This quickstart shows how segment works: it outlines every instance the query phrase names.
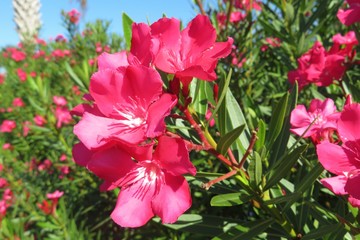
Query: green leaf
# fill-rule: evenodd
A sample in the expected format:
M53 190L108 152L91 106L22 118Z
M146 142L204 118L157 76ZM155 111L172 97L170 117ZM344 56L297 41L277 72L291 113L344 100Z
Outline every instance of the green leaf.
M260 119L258 123L258 127L257 136L258 138L255 144L255 149L258 150L263 146L265 142L266 132L266 123L262 120Z
M288 22L288 24L291 24L294 18L294 9L292 5L292 4L287 2L285 6L285 15L286 19Z
M254 157L251 161L248 168L248 171L250 179L250 184L253 184L254 187L257 187L261 181L262 177L262 164L261 157L258 152L254 152Z
M129 50L130 50L131 46L132 30L132 26L133 20L124 12L122 13L122 17L123 31L126 45L126 49Z
M225 80L224 84L220 86L220 95L217 103L211 117L208 121L208 124L215 116L219 109L222 104L223 101L227 95L228 89L230 82L232 74L232 70L231 68Z
M280 133L283 125L286 112L287 105L288 103L289 93L286 93L280 100L278 104L276 106L273 112L271 120L269 126L269 130L268 149L271 149L271 147Z
M230 193L218 195L215 196L211 199L210 204L212 206L222 207L229 206L233 206L240 205L250 200L250 196L244 191L240 191L242 192L234 193Z
M304 235L301 239L303 240L322 239L327 235L331 233L339 231L343 228L341 223L337 223L335 224L320 226L319 228L315 229Z
M236 139L240 136L243 131L245 127L245 125L243 124L222 136L218 142L216 150L222 154L224 155L232 144L236 141Z
M297 161L302 153L306 150L307 146L308 145L302 145L292 151L291 153L283 155L276 164L270 171L268 175L268 180L267 178L266 184L263 191L267 190L268 189L279 182L281 179L290 173L293 166Z
M71 67L68 62L65 62L65 68L68 73L77 85L85 89L86 89L85 85L84 84L81 80L75 73Z
M263 233L274 221L271 217L269 219L254 221L248 223L242 224L240 224L232 228L228 231L225 233L215 237L211 239L214 240L229 240L248 239L252 239L257 236Z

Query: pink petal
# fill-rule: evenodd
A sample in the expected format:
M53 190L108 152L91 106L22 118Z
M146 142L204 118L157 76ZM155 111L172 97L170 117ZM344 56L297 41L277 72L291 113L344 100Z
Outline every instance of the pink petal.
M360 199L360 187L359 189L360 183L360 174L357 174L353 176L349 176L347 183L346 181L345 189L351 196L357 199ZM348 174L351 175L351 173Z
M99 177L105 180L114 182L123 177L136 165L131 159L129 154L123 150L115 146L113 147L95 152L87 165L87 168Z
M344 189L346 181L347 181L347 177L346 177L343 175L339 175L339 176L328 178L324 178L319 181L326 187L336 194L339 195L344 195L348 194Z
M196 169L190 161L189 154L184 141L180 138L174 138L162 135L164 136L159 137L158 141L158 145L155 150L153 158L159 161L162 167L162 168L166 169L166 172L176 176L188 173L195 175L196 173Z
M347 26L349 26L356 22L359 22L360 20L360 7L355 7L346 10L340 9L337 14L337 16L341 23Z
M343 141L354 141L358 139L360 139L360 133L359 129L360 123L360 104L358 103L354 103L344 107L344 109L341 114L338 123L338 130L341 137Z
M356 207L360 208L360 199L357 199L353 197L350 195L348 199L349 203L354 207Z
M317 145L317 154L320 162L326 170L338 175L342 175L344 171L345 172L348 172L356 168L350 160L342 147L328 142L323 142Z
M119 225L123 227L139 227L145 225L154 215L151 204L152 199L155 191L154 186L150 189L142 196L138 196L142 181L140 181L130 187L122 189L119 194L115 208L111 214L111 218Z
M132 29L131 49L130 52L134 55L134 57L135 55L142 65L147 66L149 65L153 58L153 54L150 50L152 46L150 31L150 27L147 24L141 23L138 24L133 22Z
M79 123L74 126L74 133L83 143L88 149L95 149L100 147L104 145L111 140L121 140L126 142L135 144L140 142L144 140L145 136L144 128L142 127L134 128L132 129L125 125L119 120L98 116L94 115L90 113L86 112L83 116Z
M119 103L130 101L125 97L132 94L132 92L128 93L124 95L124 91L128 90L128 88L124 89L124 74L125 73L110 69L106 69L98 72L92 75L90 85L90 91L91 95L94 99L100 110L105 116L109 116L114 113L114 107Z
M191 207L192 201L189 187L184 177L180 176L173 176L165 173L165 184L161 188L160 192L156 195L152 201L152 208L155 214L161 218L163 223L173 223L177 221L178 217Z
M208 17L204 15L197 15L187 26L181 33L181 55L183 59L187 59L193 56L199 55L199 54L213 46L215 42L216 38L216 30L212 25Z
M164 48L173 50L175 52L179 52L180 50L180 22L178 19L172 18L161 18L156 22L151 25L151 34L153 38L158 39L159 43L160 43L160 47L164 47Z
M81 166L86 167L87 164L90 160L93 153L87 148L85 146L83 143L78 143L73 146L72 152L75 163Z
M200 65L194 65L196 66L191 66L182 71L180 71L176 72L176 76L180 78L184 78L193 77L200 78L198 79L212 81L217 79L217 76L214 70L212 69L209 71L205 69ZM216 59L215 64L217 61Z
M126 51L123 51L119 52L111 54L104 52L98 57L98 67L99 71L100 71L107 69L112 69L114 70L121 66L125 66L129 65L129 64L127 60L127 55Z
M149 107L148 112L147 122L148 126L146 136L150 138L152 138L158 136L164 132L165 130L165 125L164 118L170 114L172 108L176 105L177 101L177 99L175 95L167 94L162 94L159 100L155 102Z

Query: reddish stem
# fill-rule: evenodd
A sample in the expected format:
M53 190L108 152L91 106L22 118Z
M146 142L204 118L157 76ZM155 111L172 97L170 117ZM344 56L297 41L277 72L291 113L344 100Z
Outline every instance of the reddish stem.
M206 148L211 148L211 146L205 136L199 124L197 123L196 122L187 108L183 111L186 117L186 118L194 129L195 129L200 138L201 141L205 147Z
M207 190L213 185L230 177L236 174L238 171L237 169L233 169L233 170L215 179L203 184L202 187L206 189Z
M202 15L206 15L206 11L205 13L201 0L196 0L196 2L199 8Z
M254 129L254 131L252 131L252 135L249 146L248 147L240 162L237 166L237 167L242 168L248 156L251 152L253 148L258 137L257 138L257 133Z

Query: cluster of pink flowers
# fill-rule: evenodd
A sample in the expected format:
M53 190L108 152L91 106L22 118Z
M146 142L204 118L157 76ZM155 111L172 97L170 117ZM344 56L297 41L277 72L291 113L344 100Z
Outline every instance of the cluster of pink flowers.
M316 99L312 100L308 112L302 104L298 106L291 112L291 123L292 127L291 131L296 134L305 138L310 137L316 145L317 154L320 162L325 169L337 176L321 179L322 184L338 195L349 195L348 201L355 207L360 207L360 192L358 187L360 183L360 132L357 127L360 126L360 103L351 103L351 98L348 98L343 110L338 113L332 99L327 99L323 101Z
M13 59L14 61L19 62L20 62L26 59L26 53L23 51L19 49L11 47L7 47L3 53L3 55L5 58L9 57Z
M90 79L90 94L84 96L88 103L79 105L72 110L73 114L81 116L81 120L74 126L74 132L81 141L73 147L73 156L76 163L85 167L104 180L100 190L111 190L115 188L121 188L116 206L111 215L112 220L124 227L138 227L143 225L156 214L165 223L172 223L191 206L190 189L183 175L188 174L195 175L196 170L190 161L185 141L179 137L171 137L166 134L165 119L177 103L176 91L165 92L160 74L156 69L172 75L174 81L181 81L185 89L189 85L193 77L209 81L217 79L215 68L219 58L227 56L231 52L232 38L225 42L216 42L216 32L206 16L197 15L184 30L180 31L180 21L173 18L163 18L149 26L143 23L134 23L132 27L132 38L130 52L121 52L113 54L104 53L98 57L98 70Z
M268 46L275 48L280 47L281 45L281 39L274 37L276 38L270 37L269 37L265 39L266 44L263 44L260 49L263 53L264 52L270 47Z
M12 192L6 179L4 178L0 178L0 189L5 189L0 200L0 224L2 219L2 218L6 215L7 209L11 206L14 201L14 197ZM0 173L2 172L4 168L2 164L0 164Z
M41 211L42 211L47 215L54 215L56 210L57 205L60 198L63 196L64 192L57 190L55 192L51 193L47 193L46 196L50 201L50 202L44 199L42 203L38 203L37 205Z
M78 24L79 20L81 15L79 11L75 9L70 10L68 13L67 11L67 16L70 22L74 24Z
M298 69L290 71L288 74L288 78L291 84L294 84L297 80L298 82L300 90L305 86L312 83L318 86L328 86L333 83L334 80L340 80L346 70L346 64L351 63L355 55L355 50L352 48L359 43L354 32L351 31L343 36L340 34L333 35L333 45L327 52L319 41L315 42L312 48L298 59Z

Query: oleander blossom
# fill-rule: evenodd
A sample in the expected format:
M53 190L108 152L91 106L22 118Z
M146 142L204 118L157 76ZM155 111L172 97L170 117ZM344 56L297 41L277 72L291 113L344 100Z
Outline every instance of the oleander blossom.
M158 51L153 47L155 54L153 64L159 69L167 73L173 74L185 83L188 83L194 77L204 80L210 81L218 79L215 70L218 59L229 55L232 47L233 39L229 37L226 42L216 42L216 30L212 25L208 17L203 15L197 15L187 26L187 27L180 32L180 21L173 18L162 18L150 26L153 46L158 46Z
M74 132L85 146L90 149L98 148L113 141L121 141L132 144L137 144L149 138L153 138L162 134L165 130L165 124L164 119L170 112L177 102L176 96L167 93L163 93L161 76L154 69L139 65L131 65L116 69L103 67L91 77L90 88L90 97L93 101L93 105L85 104L80 105L73 109L73 113L83 117L74 128ZM101 60L99 57L99 66L101 66Z
M163 135L158 138L158 143L153 153L153 144L149 144L141 147L123 150L118 144L111 147L95 151L90 151L81 143L74 146L73 151L74 160L78 164L86 167L105 181L101 188L103 190L110 190L116 187L121 188L115 208L111 214L111 218L118 224L123 227L139 227L147 223L155 214L161 218L163 223L174 223L182 213L189 209L192 201L188 184L182 175L189 173L195 176L196 170L190 161L187 148L184 141L180 138L173 138Z
M349 26L357 22L360 22L360 0L349 0L345 1L349 4L349 8L344 10L345 9L339 9L337 15L337 16L341 23L347 26Z
M314 143L318 143L324 140L331 140L331 135L337 128L337 121L339 117L339 113L337 112L336 107L332 99L328 98L323 101L317 99L313 99L307 111L304 105L298 105L291 113L290 121L291 127L290 131L298 136L302 136L306 138L310 137Z
M337 176L322 179L321 182L328 188L336 194L341 195L349 195L348 201L355 207L360 207L360 191L359 187L360 183L360 133L359 129L360 121L360 103L354 103L346 105L340 115L337 126L337 130L342 144L340 145L328 142L323 142L317 145L317 154L320 162L326 170L336 175Z

